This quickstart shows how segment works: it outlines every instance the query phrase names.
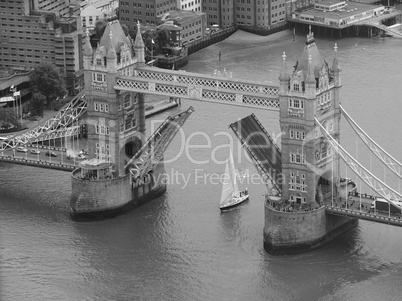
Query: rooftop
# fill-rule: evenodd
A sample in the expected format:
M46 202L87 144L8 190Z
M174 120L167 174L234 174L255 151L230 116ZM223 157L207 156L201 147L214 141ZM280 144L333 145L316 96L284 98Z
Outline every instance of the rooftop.
M197 18L206 13L201 12L197 12L184 10L177 10L169 12L165 17L166 20L172 20L174 19L178 21L178 23L184 23L195 18Z
M313 15L319 17L330 17L334 19L340 19L352 16L365 12L381 7L383 5L374 5L348 1L345 8L341 10L328 11L324 11L313 8L304 10L298 12L299 14L308 15ZM333 1L325 0L316 4L328 4L330 3L334 4L337 2L345 2L343 1Z

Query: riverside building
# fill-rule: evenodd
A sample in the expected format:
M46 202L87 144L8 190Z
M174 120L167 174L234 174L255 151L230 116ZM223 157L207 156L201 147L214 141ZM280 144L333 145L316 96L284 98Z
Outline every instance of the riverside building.
M50 62L56 65L60 69L66 80L66 84L69 94L75 94L83 88L82 63L82 33L79 15L80 6L78 1L24 0L0 0L0 69L5 70L9 69L27 72L42 62ZM7 90L13 83L2 83Z

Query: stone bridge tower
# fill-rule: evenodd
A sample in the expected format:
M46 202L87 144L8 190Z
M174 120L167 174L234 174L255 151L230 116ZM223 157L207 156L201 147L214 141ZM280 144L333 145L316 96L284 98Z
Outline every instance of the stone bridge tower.
M281 131L286 133L282 138L282 169L284 180L282 187L282 201L286 201L309 204L313 206L322 202L324 196L336 195L337 189L336 184L331 188L331 183L339 183L339 160L338 156L322 136L319 128L314 119L317 118L326 128L329 133L339 142L340 134L340 124L339 91L341 87L340 70L338 63L337 48L335 44L335 55L331 69L322 57L315 43L313 33L307 34L307 40L303 54L297 61L290 76L288 72L285 52L283 56L283 64L280 76L280 123Z
M135 67L145 65L144 46L139 26L134 46L130 37L126 37L120 23L116 20L108 23L102 37L94 51L91 46L88 33L84 49L84 66L85 92L87 103L88 149L90 159L97 159L101 162L109 162L112 166L116 177L125 174L124 165L141 146L145 140L145 112L143 95L131 92L120 92L114 89L117 76L133 76Z

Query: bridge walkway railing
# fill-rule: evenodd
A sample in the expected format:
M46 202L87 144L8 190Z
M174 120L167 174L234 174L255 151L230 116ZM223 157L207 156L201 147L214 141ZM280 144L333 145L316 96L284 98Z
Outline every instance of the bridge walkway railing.
M356 209L356 210L348 208L334 207L330 205L325 206L327 214L332 214L334 215L350 217L370 221L382 223L402 227L402 220L400 215L393 214L389 215L382 213L376 212L376 213L364 210L360 210Z

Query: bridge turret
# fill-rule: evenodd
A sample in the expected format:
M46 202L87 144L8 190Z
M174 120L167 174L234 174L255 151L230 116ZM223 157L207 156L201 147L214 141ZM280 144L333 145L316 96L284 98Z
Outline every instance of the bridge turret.
M109 47L108 47L106 59L107 61L107 71L109 72L116 73L117 71L117 55L112 43L110 43ZM110 42L113 42L112 41L112 37L113 35L111 30L109 34L110 38Z
M288 93L290 84L290 75L289 75L287 66L286 61L286 55L284 51L282 56L283 60L281 72L279 77L280 83L280 88L279 86L280 92L278 93L282 94L284 94Z
M86 33L86 37L84 46L83 57L84 65L84 69L90 69L90 67L92 63L93 54L93 50L90 42L89 31L87 28Z
M305 90L306 98L313 99L317 98L316 97L316 87L317 85L315 76L314 72L314 68L312 64L312 59L311 55L309 55L308 62L307 73L305 83Z
M137 34L135 39L134 46L135 54L137 58L137 62L138 66L144 65L145 63L145 46L143 41L141 32L140 28L140 24L138 21L137 26Z
M341 85L340 73L341 69L339 65L338 58L338 51L337 53L338 48L336 43L335 42L334 51L334 58L331 70L331 75L334 81L334 83L336 87L340 87Z

